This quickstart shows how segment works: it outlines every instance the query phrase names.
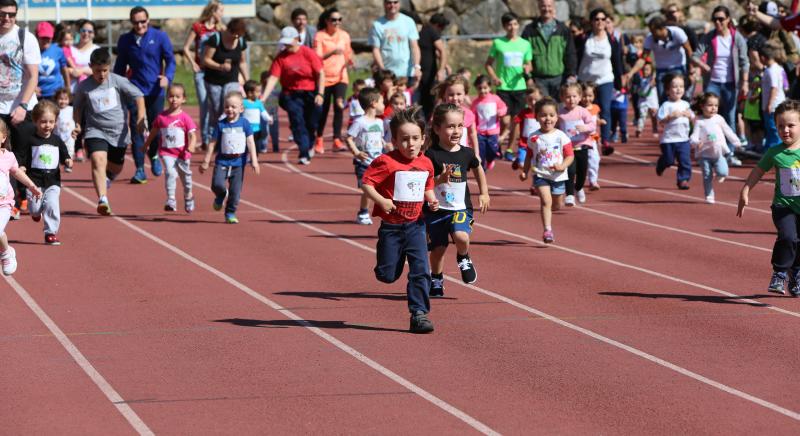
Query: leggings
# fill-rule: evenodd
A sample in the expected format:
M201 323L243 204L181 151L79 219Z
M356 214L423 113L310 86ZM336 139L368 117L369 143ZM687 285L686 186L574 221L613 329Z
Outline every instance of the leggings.
M334 107L333 124L333 137L336 139L341 139L342 126L343 122L343 108L339 108L336 104L336 99L340 99L344 102L345 95L347 90L347 84L343 83L338 83L331 86L326 86L324 91L322 112L317 129L317 137L322 137L327 120L331 104L332 102Z
M575 195L575 192L583 189L588 173L588 149L584 148L574 151L574 161L568 168L568 179L566 182L566 195Z

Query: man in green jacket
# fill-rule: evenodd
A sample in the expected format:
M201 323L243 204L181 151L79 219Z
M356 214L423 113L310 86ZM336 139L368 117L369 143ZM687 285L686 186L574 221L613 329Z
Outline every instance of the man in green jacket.
M533 63L532 77L541 90L543 96L550 96L559 99L559 88L565 80L575 80L577 56L574 41L571 33L565 24L555 19L555 9L554 0L539 0L539 7L540 15L524 28L521 37L530 42L532 47Z

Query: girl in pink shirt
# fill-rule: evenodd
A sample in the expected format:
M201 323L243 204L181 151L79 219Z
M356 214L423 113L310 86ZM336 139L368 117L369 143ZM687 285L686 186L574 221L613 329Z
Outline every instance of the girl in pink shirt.
M692 108L698 116L696 119L693 131L690 137L690 141L695 150L695 157L702 169L705 197L707 203L714 204L715 198L713 187L714 172L718 178L719 183L724 182L729 171L726 157L730 152L727 142L740 147L741 142L722 116L718 114L719 106L719 98L716 94L707 92L696 98Z
M463 76L455 74L450 76L443 82L438 85L436 93L440 102L456 104L464 109L464 127L460 141L460 145L470 147L476 150L479 149L475 119L475 115L465 101L469 88L469 83Z
M561 91L561 99L563 104L558 113L559 117L558 128L567 134L573 146L574 154L574 163L569 166L569 178L567 182L565 202L565 206L574 206L576 197L581 204L587 200L583 189L588 173L588 150L594 146L594 140L592 135L596 130L596 118L585 108L580 105L583 93L581 85L577 83L569 83L562 86Z
M8 126L0 119L0 156L0 262L3 274L9 276L17 270L17 263L14 248L9 245L5 228L11 216L11 210L14 205L14 190L11 184L10 175L26 187L35 199L39 199L42 195L40 190L23 171L19 171L19 166L14 154L8 150L10 132Z
M492 93L491 83L489 77L485 75L479 75L475 80L474 84L479 94L477 98L472 102L472 110L477 119L477 132L480 156L484 169L488 170L493 168L495 158L500 156L499 141L499 136L501 132L501 125L500 120L505 119L507 112L507 106L498 96ZM506 127L504 122L503 129Z

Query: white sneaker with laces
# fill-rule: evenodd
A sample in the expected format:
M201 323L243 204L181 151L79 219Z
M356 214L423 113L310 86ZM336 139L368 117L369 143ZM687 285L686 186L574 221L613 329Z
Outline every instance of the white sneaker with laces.
M705 202L708 204L714 204L715 202L715 198L714 194L712 194L705 197Z
M310 160L307 158L303 157L299 159L298 164L303 165L308 165L310 164Z
M373 223L369 214L370 213L358 213L356 221L358 224L365 225L372 225Z
M586 202L586 195L584 190L582 189L577 191L576 192L577 201L582 204Z
M17 268L17 263L15 253L15 249L9 246L7 250L0 255L0 262L2 265L2 271L4 275L8 276L13 275Z
M565 205L569 207L574 207L575 205L575 196L573 195L567 195L565 198Z
M730 165L734 167L741 167L742 165L742 164L741 160L734 156L731 156L730 161Z

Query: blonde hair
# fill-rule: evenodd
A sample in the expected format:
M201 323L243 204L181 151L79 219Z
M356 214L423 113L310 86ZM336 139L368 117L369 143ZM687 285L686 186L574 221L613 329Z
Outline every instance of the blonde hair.
M0 120L0 134L5 135L5 140L1 143L0 144L0 148L3 148L9 150L11 149L10 144L10 130L7 124L1 119Z
M443 100L445 98L446 90L452 86L460 84L464 87L465 94L469 94L469 83L466 78L459 74L455 74L449 76L442 82L435 87L434 91L438 98Z
M213 15L222 4L219 0L210 0L206 6L204 7L198 20L199 22L204 23L214 19ZM224 24L220 21L215 21L214 27L217 31L221 31L225 29Z

